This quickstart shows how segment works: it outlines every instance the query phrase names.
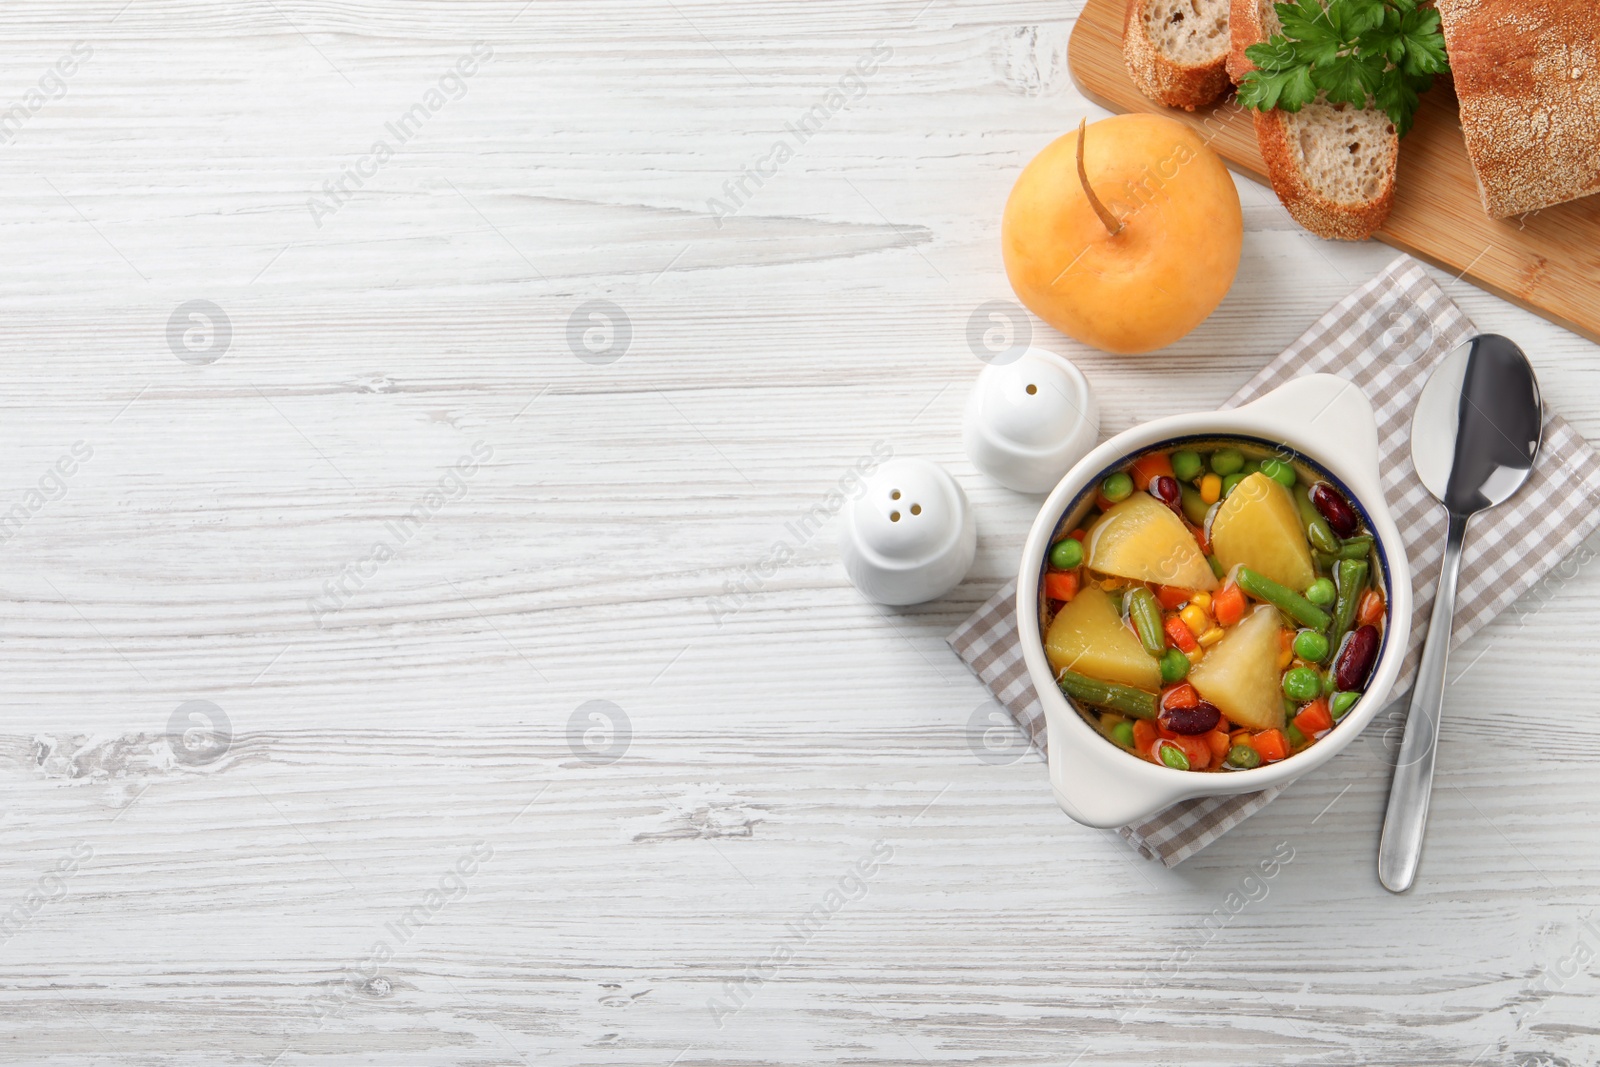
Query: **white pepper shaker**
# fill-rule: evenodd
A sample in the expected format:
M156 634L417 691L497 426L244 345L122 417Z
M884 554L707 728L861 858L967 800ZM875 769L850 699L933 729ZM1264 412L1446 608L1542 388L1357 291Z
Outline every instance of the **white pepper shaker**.
M938 598L958 586L971 567L976 553L976 525L965 494L951 475L935 462L912 458L894 458L883 464L865 483L865 492L848 504L841 517L840 550L846 572L859 591L871 601L889 605L914 604Z
M1007 488L1026 493L1047 493L1095 444L1098 437L1098 408L1085 377L1068 359L1042 349L1029 348L1021 357L1005 365L989 365L980 374L966 405L963 421L964 444L969 458L980 471Z

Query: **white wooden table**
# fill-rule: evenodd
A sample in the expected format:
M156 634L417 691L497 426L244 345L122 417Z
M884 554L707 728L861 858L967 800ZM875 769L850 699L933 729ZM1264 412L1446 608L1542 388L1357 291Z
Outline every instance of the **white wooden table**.
M1055 809L1039 762L979 760L970 723L985 697L942 638L1010 573L1035 502L985 482L961 453L958 413L979 365L964 338L974 308L1010 295L998 258L998 214L1018 168L1087 112L1065 65L1075 1L470 2L15 0L1 15L3 538L0 1060L8 1064L1351 1064L1593 1064L1599 1059L1600 843L1596 836L1595 567L1552 580L1457 657L1421 884L1401 899L1377 886L1373 861L1388 778L1381 728L1211 850L1169 872ZM1105 431L1218 402L1337 298L1390 260L1384 246L1320 244L1299 233L1268 191L1241 183L1247 230L1240 279L1219 312L1171 351L1107 358L1039 327L1038 342L1076 359L1099 391ZM968 582L943 601L895 613L865 604L844 581L828 527L768 577L751 577L776 540L877 443L949 465L978 509L981 550ZM1440 274L1479 326L1516 336L1535 358L1547 395L1587 435L1600 438L1600 365L1593 345ZM784 160L773 146L818 103L818 128ZM572 317L592 300L615 304L614 323ZM1245 880L1276 854L1274 878Z

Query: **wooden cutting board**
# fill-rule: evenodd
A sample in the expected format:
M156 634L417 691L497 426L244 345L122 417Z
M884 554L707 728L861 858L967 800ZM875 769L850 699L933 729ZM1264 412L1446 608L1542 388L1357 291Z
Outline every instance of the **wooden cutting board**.
M1414 129L1401 143L1397 190L1392 212L1376 239L1410 253L1596 341L1600 341L1600 195L1519 217L1494 221L1484 212L1461 134L1455 98L1447 83L1426 93ZM1229 100L1191 113L1153 103L1135 88L1122 61L1121 38L1125 0L1088 0L1069 41L1069 61L1074 80L1085 95L1112 111L1161 113L1194 125L1233 169L1266 184L1265 168L1257 147L1251 115Z

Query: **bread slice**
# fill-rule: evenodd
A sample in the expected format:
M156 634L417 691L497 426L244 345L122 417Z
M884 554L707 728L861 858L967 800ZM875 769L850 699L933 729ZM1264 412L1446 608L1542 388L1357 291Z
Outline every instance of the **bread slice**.
M1133 82L1145 95L1164 105L1192 110L1220 99L1231 88L1225 67L1230 40L1228 24L1229 0L1129 0L1124 24L1123 47L1125 63Z
M1465 143L1477 177L1484 206L1490 217L1503 218L1600 192L1600 8L1591 0L1439 0L1438 6L1453 73Z
M1321 97L1294 113L1279 110L1252 112L1259 147L1274 189L1293 219L1322 238L1364 240L1382 226L1393 205L1400 136L1384 111L1331 103ZM1230 12L1230 45L1226 69L1236 81L1255 68L1244 49L1282 30L1272 0L1232 0Z

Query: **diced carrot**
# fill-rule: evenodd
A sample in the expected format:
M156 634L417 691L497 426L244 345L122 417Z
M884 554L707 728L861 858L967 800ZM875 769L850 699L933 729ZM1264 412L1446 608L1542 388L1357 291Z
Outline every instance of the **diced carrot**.
M1164 623L1164 630L1170 643L1185 653L1189 653L1199 647L1194 635L1181 619L1174 615L1167 618Z
M1309 739L1333 727L1333 721L1327 699L1320 697L1304 707L1294 719L1294 725Z
M1155 477L1164 475L1171 477L1176 477L1169 457L1166 453L1155 453L1145 456L1136 461L1129 467L1128 471L1137 489L1141 491L1148 490L1150 484Z
M1045 594L1048 599L1060 601L1071 601L1076 595L1079 589L1079 578L1077 570L1063 572L1051 572L1046 574L1044 581Z
M1106 512L1115 506L1113 502L1106 498L1103 493L1097 492L1095 504L1102 512Z
M1284 733L1277 728L1253 734L1252 745L1267 763L1279 761L1289 756L1289 746Z
M1356 615L1357 623L1361 625L1376 625L1383 619L1385 610L1385 603L1383 595L1375 590L1369 589L1363 595L1359 603Z
M1210 541L1203 526L1195 526L1191 525L1189 528L1192 535L1203 554L1208 556L1212 554L1212 546Z
M1160 701L1162 707L1175 708L1181 708L1194 707L1199 701L1198 693L1190 683L1183 682L1170 685L1162 690Z
M1134 748L1135 752L1148 757L1153 743L1160 738L1155 724L1147 720L1136 720L1133 724Z
M1225 757L1232 744L1228 734L1219 728L1204 735L1207 742L1215 759L1220 760Z
M1168 740L1182 749L1189 762L1191 770L1205 770L1212 761L1212 749L1205 739L1197 735L1178 735Z
M1176 587L1158 585L1155 590L1158 602L1164 611L1172 611L1182 606L1189 601L1192 595L1190 591Z
M1238 623L1243 616L1246 608L1246 598L1237 585L1230 583L1213 595L1212 614L1219 624L1226 627Z
M1068 536L1072 539L1079 541L1080 543L1084 542L1087 536L1087 530L1081 527L1070 532Z

